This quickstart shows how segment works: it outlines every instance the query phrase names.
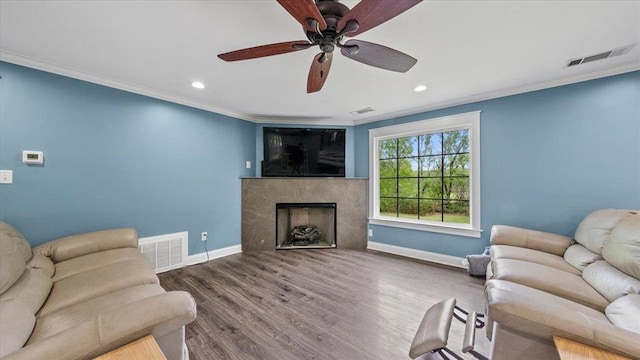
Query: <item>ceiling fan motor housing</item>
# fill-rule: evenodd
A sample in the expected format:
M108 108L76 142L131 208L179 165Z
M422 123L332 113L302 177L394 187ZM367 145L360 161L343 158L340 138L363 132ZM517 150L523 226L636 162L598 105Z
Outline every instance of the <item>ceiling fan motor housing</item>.
M307 31L307 38L315 45L319 45L321 51L325 53L332 53L338 43L342 40L343 36L337 32L337 25L340 19L349 12L349 8L335 0L317 0L316 5L327 25L327 28L321 32L323 33L317 32Z

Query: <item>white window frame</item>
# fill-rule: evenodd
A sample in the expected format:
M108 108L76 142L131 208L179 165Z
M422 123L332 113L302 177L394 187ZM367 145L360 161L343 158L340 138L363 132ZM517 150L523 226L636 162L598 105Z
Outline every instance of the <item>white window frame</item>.
M369 130L369 174L370 178L369 195L369 223L371 224L458 235L478 238L482 235L480 211L481 207L480 196L480 111L466 113L383 127ZM454 223L381 216L379 209L379 159L378 150L380 141L397 138L419 135L427 133L438 133L464 129L469 129L470 169L470 192L469 196L470 224L458 224Z

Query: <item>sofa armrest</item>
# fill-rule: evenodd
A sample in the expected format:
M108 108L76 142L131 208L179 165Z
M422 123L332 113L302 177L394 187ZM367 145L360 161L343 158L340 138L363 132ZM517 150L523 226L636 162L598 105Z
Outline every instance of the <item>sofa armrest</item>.
M640 360L640 348L636 347L640 339L640 334L621 328L610 323L602 313L596 310L563 298L542 291L509 281L492 279L485 283L486 314L489 324L494 321L502 327L510 329L532 342L535 337L551 342L553 336L558 336ZM496 342L495 336L492 341ZM510 344L505 346L514 346Z
M101 251L113 249L131 247L136 248L138 244L138 238L135 229L131 228L123 228L119 229L108 230L86 233L65 237L40 245L32 250L36 253L49 257L56 263L77 257Z
M560 235L539 231L503 225L495 225L492 227L490 241L491 245L509 245L531 249L562 256L566 250L572 243L572 239L568 237Z
M593 324L593 335L599 344L594 344L596 347L605 348L605 350L612 351L616 353L621 353L628 357L636 359L640 359L640 347L638 347L638 343L640 343L640 334L603 322L598 322L597 324Z
M196 306L195 302L189 293L181 291L172 291L140 300L110 311L105 312L64 331L29 344L21 349L6 356L1 360L72 359L90 359L115 349L150 334L157 339L184 326L194 320L196 316Z

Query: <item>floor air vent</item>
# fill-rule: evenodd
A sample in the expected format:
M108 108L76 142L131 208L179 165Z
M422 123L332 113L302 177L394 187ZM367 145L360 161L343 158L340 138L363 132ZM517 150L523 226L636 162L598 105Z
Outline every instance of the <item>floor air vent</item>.
M623 55L629 52L636 44L634 44L627 46L607 51L601 53L588 56L582 58L572 59L567 61L567 67L570 67L594 61L613 57Z
M150 264L156 273L160 273L183 266L188 254L188 232L177 233L148 237L139 239L138 243L138 247L145 258Z

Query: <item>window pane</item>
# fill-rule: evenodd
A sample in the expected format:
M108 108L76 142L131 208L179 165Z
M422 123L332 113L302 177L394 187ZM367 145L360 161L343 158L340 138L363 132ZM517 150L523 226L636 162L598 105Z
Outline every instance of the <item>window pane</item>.
M418 177L418 158L403 158L398 160L399 166L399 172L398 177Z
M438 200L441 199L442 193L442 180L439 178L420 178L420 198L434 199Z
M449 131L443 133L443 138L445 154L452 154L456 153L469 152L469 132L467 128L462 130Z
M380 196L383 197L390 197L388 196L395 197L397 194L397 181L396 177L391 179L380 179Z
M398 143L398 156L399 158L412 156L413 152L413 143L415 140L416 142L415 137L402 137L404 138L399 138L397 139Z
M386 139L388 140L383 140L379 142L379 158L382 159L397 158L397 140L395 139Z
M443 179L445 186L445 200L460 200L469 201L469 178L467 177L462 178L458 177L449 177Z
M385 216L397 217L397 211L396 213L397 205L397 199L393 198L380 198L380 215Z
M431 155L433 154L433 150L429 145L431 141L431 136L433 136L433 134L423 134L425 135L421 135L418 137L419 147L419 155L423 156L427 155Z
M417 198L418 192L418 178L399 178L398 183L398 196L404 198Z
M395 160L380 160L379 163L379 173L381 178L390 177L396 177L397 175L397 160L393 159Z
M434 221L441 221L442 217L441 210L442 210L441 201L437 200L420 200L420 219Z
M434 133L432 134L425 134L420 137L420 155L437 155L442 153L442 133Z
M412 173L412 176L419 176L419 172L420 164L418 156L413 158L409 158L408 161L409 161Z
M463 223L470 224L469 209L469 201L448 201L444 203L444 222Z
M468 154L459 154L455 155L444 155L444 176L469 176L469 158Z
M399 199L399 217L405 218L418 219L418 199Z
M426 156L420 158L420 176L429 177L441 177L442 155L436 155L434 156Z
M411 156L417 157L419 154L418 149L419 151L420 141L419 136L413 136L409 138L409 142L411 147Z

